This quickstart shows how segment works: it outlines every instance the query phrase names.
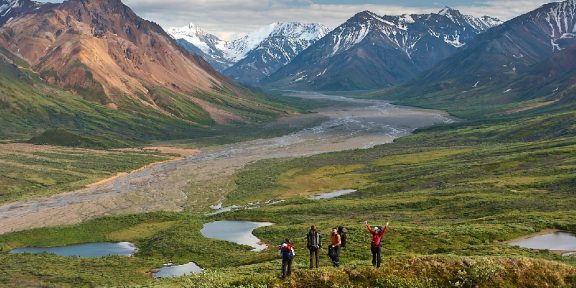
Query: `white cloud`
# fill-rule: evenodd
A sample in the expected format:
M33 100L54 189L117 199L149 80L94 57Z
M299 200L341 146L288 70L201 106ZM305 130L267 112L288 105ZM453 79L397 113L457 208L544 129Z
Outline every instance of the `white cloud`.
M559 2L557 1L535 0L487 0L483 6L456 6L455 8L459 9L468 14L479 16L486 15L498 17L504 20L508 20L529 12L539 7L544 4L552 2Z
M427 13L437 11L444 5L439 0L436 8L424 8L403 6L399 0L397 5L369 4L360 5L356 4L345 5L331 4L316 4L309 0L162 0L123 0L127 5L144 18L158 23L164 27L183 26L191 22L195 23L206 30L223 38L228 38L255 30L260 27L275 22L293 21L322 23L332 28L336 27L360 11L369 10L381 15L387 14L394 15L409 13ZM494 16L507 20L521 14L532 10L549 1L543 0L486 0L480 5L458 5L454 7L459 9L464 13L478 16L487 15Z

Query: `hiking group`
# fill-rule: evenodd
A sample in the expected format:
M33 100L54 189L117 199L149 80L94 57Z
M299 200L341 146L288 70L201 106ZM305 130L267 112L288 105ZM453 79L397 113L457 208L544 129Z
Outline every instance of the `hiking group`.
M328 255L334 267L340 267L340 255L342 248L346 248L347 233L347 229L340 225L336 228L333 228L330 237L330 243L328 246ZM380 226L371 227L365 220L365 227L372 237L371 247L372 259L372 265L379 268L381 264L381 249L383 242L383 237L389 230L387 222L384 227ZM306 236L307 242L306 246L310 254L310 269L319 268L320 264L320 253L322 249L322 235L318 230L316 226L312 225ZM282 279L291 275L293 258L295 257L295 249L293 243L287 238L279 247L279 253L282 258Z

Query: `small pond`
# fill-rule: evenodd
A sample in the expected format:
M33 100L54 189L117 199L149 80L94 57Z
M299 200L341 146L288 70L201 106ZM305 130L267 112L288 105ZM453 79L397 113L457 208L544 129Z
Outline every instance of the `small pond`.
M84 258L88 258L110 256L131 256L136 252L137 248L131 243L127 242L113 243L104 242L102 243L94 243L46 248L20 248L10 251L11 254L22 253L30 253L34 254L49 253L61 256L75 256Z
M159 269L153 273L154 278L167 278L176 277L194 274L198 274L203 272L203 269L193 262L181 265L166 266Z
M262 244L261 240L254 236L252 233L257 228L270 226L274 224L271 223L263 222L235 221L217 221L205 224L201 232L204 237L218 240L222 240L231 242L242 245L246 245L252 247L254 251L258 252L266 249L268 245Z
M521 239L515 240L508 242L508 244L514 246L518 246L524 248L540 250L549 250L553 251L576 252L576 235L566 232L557 231L545 234L538 235L527 237Z
M349 189L345 190L341 190L335 191L328 193L321 194L315 195L309 198L311 200L319 200L336 198L342 196L350 194L357 192L357 190Z

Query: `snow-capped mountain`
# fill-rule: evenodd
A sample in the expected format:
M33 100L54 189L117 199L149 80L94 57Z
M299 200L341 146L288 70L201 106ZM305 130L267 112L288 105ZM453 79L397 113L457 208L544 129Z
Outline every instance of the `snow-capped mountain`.
M450 7L446 7L438 12L439 15L446 16L455 23L465 26L470 25L476 32L480 31L484 31L496 26L501 25L503 22L499 19L494 17L488 16L483 16L478 18L473 16L468 15L464 15L459 11Z
M203 57L217 69L224 72L228 67L229 75L237 80L249 83L255 83L262 77L268 75L289 62L299 53L329 32L328 28L320 24L307 24L291 22L287 23L274 23L263 27L240 38L228 42L220 39L216 36L204 31L194 24L183 27L166 29L168 33L177 40L179 44L188 50ZM237 77L238 73L247 73L252 76Z
M241 47L240 43L246 47L252 48L235 64L231 67L225 70L224 74L239 82L251 84L256 84L263 78L268 76L290 62L295 57L307 48L329 33L329 29L323 25L314 23L308 24L290 22L288 23L275 23L267 27L268 33L262 33L258 35L268 35L265 37L250 37L240 39L234 42L235 47ZM253 48L251 46L259 41L259 43ZM247 49L237 51L246 51Z
M227 44L228 54L228 58L235 63L245 58L248 53L257 47L266 39L273 33L278 25L278 23L274 23L262 27L240 38L236 39L232 41Z
M458 49L484 31L502 22L489 16L478 18L461 14L459 11L449 8L444 8L439 13L392 16L380 16L368 11L359 13L321 39L285 66L265 80L286 87L318 89L331 89L350 90L379 88L403 82L414 77L420 72L430 68L441 60L451 55Z
M561 2L548 3L530 12L515 18L478 36L455 54L437 64L431 69L396 90L394 97L402 98L404 103L417 103L422 106L439 103L447 103L442 105L457 107L458 113L466 113L467 108L481 105L487 109L507 114L520 113L538 109L544 109L549 112L559 109L573 109L576 98L576 0L569 0ZM523 109L511 109L514 105Z
M483 34L473 41L458 53L442 62L426 75L426 82L431 83L438 81L449 81L455 83L461 82L468 86L473 86L478 83L477 87L488 84L490 79L499 80L504 76L509 77L532 69L532 65L539 63L550 57L556 52L561 51L576 44L576 0L569 0L565 1L546 4L533 11L515 18Z
M167 29L167 31L172 37L176 39L178 44L189 51L202 57L210 63L217 70L221 71L234 64L229 55L229 50L227 47L227 42L210 33L206 32L196 25L191 22L188 26Z
M33 11L40 8L41 6L46 4L41 3L29 0L0 0L0 26L5 24L7 22L12 19Z

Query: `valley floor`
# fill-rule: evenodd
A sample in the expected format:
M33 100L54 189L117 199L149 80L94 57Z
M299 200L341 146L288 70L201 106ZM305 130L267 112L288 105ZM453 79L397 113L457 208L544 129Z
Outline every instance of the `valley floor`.
M547 229L555 229L576 232L576 200L574 196L576 161L576 135L568 132L560 137L549 133L549 125L556 119L570 119L572 126L576 117L548 115L541 118L530 118L530 129L523 131L526 121L495 121L488 123L463 123L422 130L386 145L378 145L396 138L389 135L374 143L370 133L341 138L342 132L358 131L358 121L336 122L320 140L309 142L318 130L290 136L228 146L223 150L209 150L181 161L187 168L164 170L174 164L164 164L160 170L169 172L156 175L123 182L129 188L145 179L159 179L165 183L190 183L181 187L187 197L170 198L172 194L157 194L157 201L171 201L181 206L184 212L154 212L104 217L73 225L36 229L0 235L0 285L72 287L107 286L210 287L576 287L576 258L562 256L546 251L535 251L506 245L506 241ZM131 241L140 249L133 258L110 257L93 259L68 258L49 255L11 255L6 252L16 247L57 246L101 241ZM341 224L348 228L348 246L342 253L342 268L328 268L328 258L322 253L322 270L308 271L304 235L311 224L317 225L326 236L332 227ZM218 220L242 220L271 222L275 225L256 229L254 234L272 247L260 253L252 252L250 247L204 238L200 232L204 224ZM391 230L385 238L383 267L380 271L370 268L370 238L361 224L366 220L376 225L391 221ZM207 270L206 274L154 281L149 272L167 262L181 264L193 261ZM293 240L297 248L296 273L288 280L278 279L280 264L274 247L287 237ZM285 200L277 204L207 216L208 206L221 200L228 206L275 200ZM417 127L403 120L401 116L423 110L386 110L382 112L408 132ZM357 137L354 145L370 143L365 149L313 155ZM316 201L308 196L342 189L354 189L359 191L338 198ZM371 117L359 124L374 122L375 126L365 125L367 130L384 127ZM446 120L442 114L432 113L429 124ZM339 108L347 113L360 110L364 116L371 112L355 107ZM210 169L206 163L225 163L218 169ZM189 178L194 172L205 172L205 178ZM224 162L231 155L243 161ZM295 151L289 143L300 143ZM263 153L269 157L254 157Z
M255 140L205 148L200 152L182 159L163 163L125 175L121 175L110 181L106 181L77 191L45 198L6 204L0 207L0 233L49 226L78 223L98 216L139 213L155 211L187 211L193 213L203 213L211 205L218 203L220 199L234 189L233 177L235 173L249 163L264 159L307 156L329 152L371 147L377 145L391 142L398 137L406 135L417 128L450 121L443 113L436 111L397 107L378 100L357 100L342 98L338 100L347 104L342 107L323 108L317 111L316 116L327 120L317 126L275 138ZM320 99L328 97L318 94L298 94L303 98ZM295 122L302 121L296 118L311 118L304 115L290 120Z

